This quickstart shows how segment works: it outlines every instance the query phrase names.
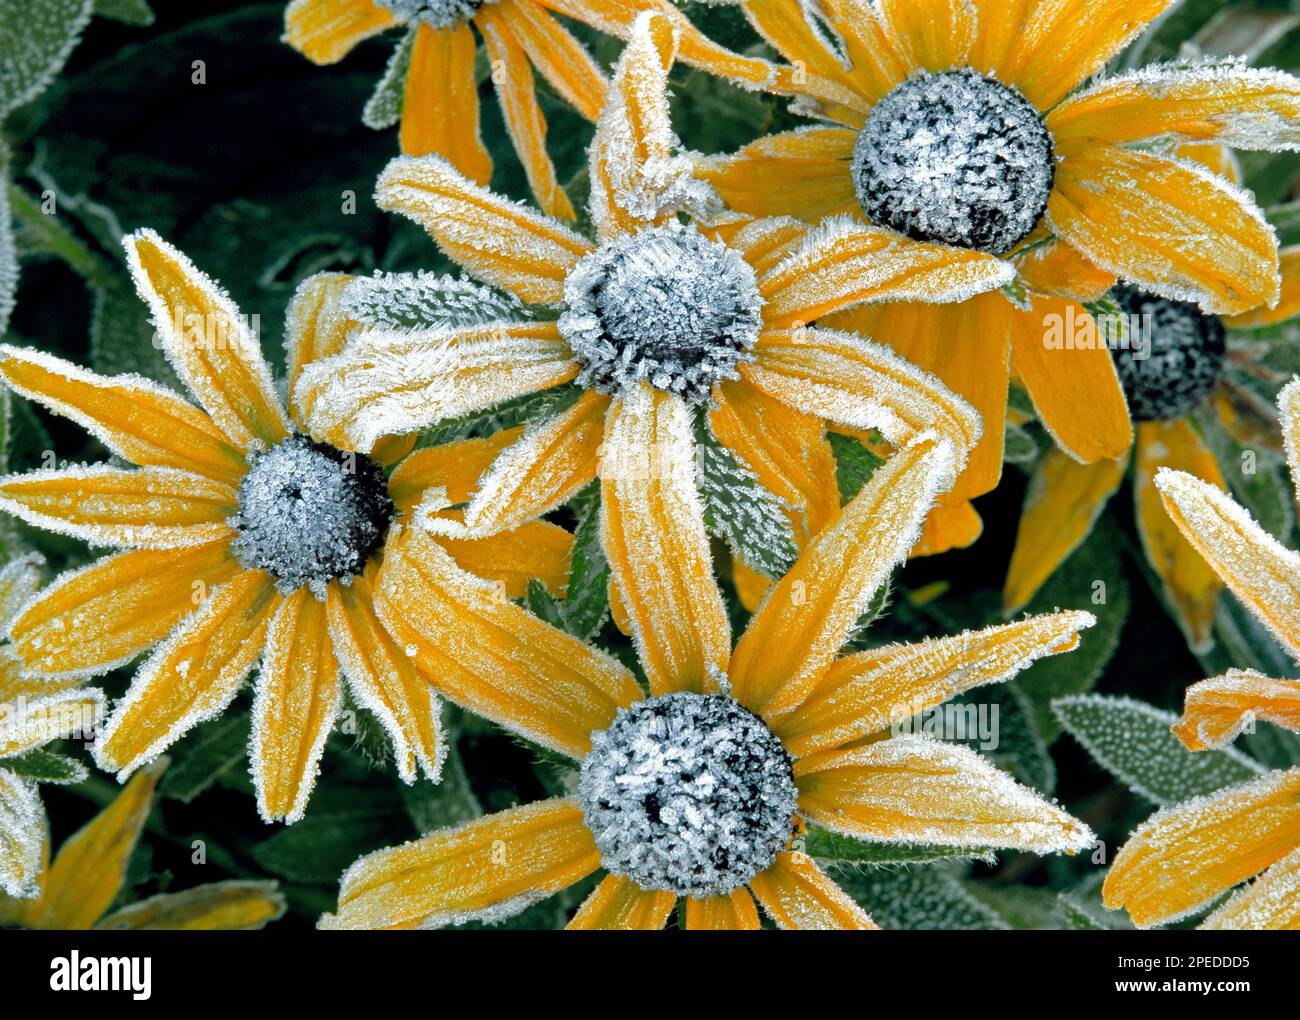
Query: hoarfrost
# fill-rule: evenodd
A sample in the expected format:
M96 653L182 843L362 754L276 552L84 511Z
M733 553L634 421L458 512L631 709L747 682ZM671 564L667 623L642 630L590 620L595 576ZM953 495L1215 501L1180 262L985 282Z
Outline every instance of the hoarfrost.
M341 309L344 314L367 327L395 331L413 331L484 325L491 322L516 320L526 318L524 306L512 296L466 280L425 271L414 273L376 273L370 277L357 277L342 290Z

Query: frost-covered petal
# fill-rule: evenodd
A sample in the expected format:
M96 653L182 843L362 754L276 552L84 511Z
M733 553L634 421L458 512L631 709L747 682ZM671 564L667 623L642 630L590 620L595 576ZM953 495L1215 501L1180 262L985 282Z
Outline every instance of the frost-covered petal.
M954 457L949 443L923 438L894 454L872 477L836 520L808 545L789 572L774 587L735 648L730 675L733 693L737 700L772 724L801 704L821 680L870 599L916 541L923 520L943 486L951 482Z
M629 672L609 656L542 622L535 616L510 600L501 586L462 571L434 537L414 525L390 536L375 587L376 613L426 681L450 700L545 746L577 758L589 751L591 731L607 727L619 709L643 697L641 690Z
M975 40L977 27L976 10L968 0L880 0L880 8L887 30L910 67L942 72L966 66L968 54Z
M607 84L599 66L579 40L555 18L543 9L547 5L524 0L499 0L493 5L484 5L476 19L476 25L492 24L505 25L526 54L528 61L564 99L588 120L595 121L605 104ZM590 20L579 17L580 21L591 24Z
M47 822L36 783L0 767L0 892L10 897L25 899L38 896L40 888L38 878L44 864L47 835Z
M297 287L286 311L285 344L290 394L304 367L316 361L339 354L360 325L346 311L343 304L344 291L355 278L344 273L318 273L308 277ZM290 412L296 419L302 415L295 402L291 400Z
M1279 259L1281 279L1278 303L1272 307L1260 307L1238 315L1225 317L1224 324L1230 329L1259 329L1288 321L1300 314L1300 244L1279 249Z
M896 644L837 659L806 701L775 725L774 731L792 755L801 756L835 748L883 730L975 687L1007 681L1044 656L1068 652L1078 645L1080 631L1095 624L1095 618L1088 612L1070 611L1029 617L1009 624L908 644Z
M1297 849L1272 866L1252 883L1234 894L1231 898L1207 917L1199 927L1204 930L1300 930L1300 848Z
M685 926L687 930L759 930L761 926L757 908L751 895L745 888L738 888L729 894L702 898L688 898L685 910Z
M555 596L562 597L568 580L574 541L572 534L564 528L545 520L530 520L510 529L471 538L439 537L440 543L462 569L477 576L503 584L508 598L521 598L526 594L530 581L538 580ZM440 518L428 516L424 521L429 527Z
M1294 658L1300 659L1300 557L1262 530L1246 510L1229 498L1221 488L1181 471L1161 467L1154 481L1169 516L1195 549L1233 593L1266 625Z
M767 914L780 928L788 930L875 930L879 928L862 909L821 870L811 858L801 852L785 852L779 854L773 866L750 881L750 889Z
M1144 822L1117 854L1103 886L1104 903L1111 909L1124 907L1139 926L1146 927L1174 921L1213 901L1221 893L1279 861L1300 843L1300 769L1274 772L1257 780L1159 811Z
M203 545L233 536L234 532L225 521L237 510L237 491L225 483L172 468L156 467L124 470L106 465L93 466L45 470L0 477L0 508L30 524L101 546L167 549Z
M1095 840L1088 827L1007 775L969 748L919 735L902 735L865 746L821 753L795 762L795 778L802 813L826 828L864 840L954 846L996 846L1042 853L1085 850Z
M286 9L284 41L317 64L330 64L339 61L360 42L398 24L395 14L371 0L293 0Z
M266 625L280 602L269 575L246 570L214 591L203 605L174 630L138 670L124 698L117 704L94 748L97 765L124 778L139 766L154 759L192 727L221 713L232 701L261 652Z
M1172 729L1185 746L1194 751L1222 747L1232 742L1246 726L1262 720L1300 732L1300 680L1270 678L1250 670L1230 669L1225 675L1193 683L1186 691L1184 712Z
M847 78L848 69L828 44L828 38L816 30L805 15L806 8L801 3L791 3L786 0L741 0L740 5L754 28L789 62L797 68L828 78L842 80Z
M41 586L44 557L37 553L32 553L15 556L0 568L0 634L8 634L10 626L19 613L34 597Z
M931 510L924 521L920 537L909 553L910 558L939 555L954 549L967 548L978 540L983 531L983 521L971 502L965 500L954 503L938 505Z
M1082 464L1054 446L1037 465L1026 493L1024 506L1019 519L1016 540L1003 590L1004 612L1013 612L1025 605L1045 582L1090 533L1098 516L1123 479L1127 465L1127 458L1099 460L1090 464Z
M606 876L589 895L566 927L571 930L661 930L676 903L676 896L670 892L639 889L630 879L611 874Z
M399 137L402 152L409 156L439 155L471 180L485 186L492 174L492 161L480 136L478 90L475 69L477 44L470 26L462 23L439 29L422 22L417 29L405 81Z
M295 822L302 817L317 775L326 740L338 716L341 694L339 667L331 639L326 605L304 587L281 601L267 629L265 648L253 705L250 756L259 812L265 821Z
M0 713L0 758L17 756L41 747L54 740L73 735L88 738L94 734L104 710L103 692L93 688L75 688L59 690L56 684L52 693L25 694L16 704L0 706L6 710Z
M711 234L738 254L751 266L757 277L768 271L799 246L808 230L808 225L788 215L755 219L740 217L712 228Z
M62 574L21 609L9 629L12 646L30 668L50 676L75 677L104 673L127 662L166 636L180 620L197 608L208 590L228 580L240 569L224 541L192 549L130 551L101 559L88 566Z
M1278 396L1279 416L1284 449L1293 486L1300 493L1300 378L1293 377L1292 381L1282 388Z
M1099 146L1072 155L1059 165L1047 215L1051 228L1095 265L1139 287L1165 297L1196 302L1208 312L1233 314L1276 301L1280 290L1276 237L1250 196L1198 164L1173 160L1151 153Z
M555 304L563 300L563 281L576 262L592 248L589 242L552 219L496 195L465 178L449 162L437 156L401 157L387 164L376 185L376 202L385 210L399 212L424 227L450 258L485 283L504 289L526 302Z
M128 905L103 918L94 926L100 930L225 930L259 930L282 915L287 905L274 882L238 880L204 884L176 893L160 894Z
M318 927L329 929L432 928L478 920L490 922L504 919L588 876L600 866L600 855L574 800L556 799L505 810L459 827L439 831L401 846L380 850L356 861L342 877L337 913L322 916Z
M257 442L272 446L288 434L290 427L275 391L269 367L261 354L256 336L229 296L180 252L152 231L141 230L123 240L128 262L138 293L148 306L163 350L177 373L230 441L244 449Z
M1096 301L1117 283L1116 276L1092 265L1075 248L1056 239L1049 239L1033 245L1017 264L1018 280L1030 291L1069 299L1079 302Z
M574 378L579 368L553 322L497 323L467 329L443 329L403 333L373 330L362 333L344 354L313 364L302 374L295 394L312 432L341 447L369 451L382 436L407 433L516 397L553 387Z
M980 437L980 421L971 407L934 378L881 346L856 335L828 329L802 328L763 333L755 347L756 361L739 366L742 378L767 394L799 410L851 428L877 429L892 443L903 444L925 431L934 431L950 440L963 460Z
M600 460L602 541L642 665L655 695L684 690L699 692L716 688L715 675L726 670L730 648L730 627L722 597L713 576L709 540L696 483L695 447L689 410L680 398L643 383L614 402L609 412Z
M1109 78L1063 101L1046 119L1060 151L1068 154L1076 146L1088 147L1098 141L1120 144L1153 139L1174 142L1216 142L1236 149L1257 150L1300 150L1300 78L1272 68L1253 68L1238 60L1216 60L1150 66Z
M417 450L402 460L389 477L389 493L399 513L410 513L421 500L427 488L442 488L449 504L457 505L466 502L476 489L480 478L502 451L520 438L523 433L523 426L496 432L490 436L450 442Z

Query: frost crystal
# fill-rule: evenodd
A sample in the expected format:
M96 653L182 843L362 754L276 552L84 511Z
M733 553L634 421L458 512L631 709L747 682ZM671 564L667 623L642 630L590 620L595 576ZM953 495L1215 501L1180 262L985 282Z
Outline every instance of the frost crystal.
M436 29L445 29L470 20L486 0L374 0L377 5L390 11L403 23L422 22Z
M366 456L341 450L296 434L255 458L238 491L238 514L229 522L238 532L231 545L244 567L266 571L276 577L278 589L287 594L306 584L320 597L328 580L357 576L380 544L395 513L382 470Z
M582 763L579 793L585 819L609 872L631 878L638 886L692 896L726 895L769 867L790 840L797 799L789 755L764 723L725 694L675 693L647 699L619 712L609 729L592 735L592 749Z
M341 307L344 314L368 327L405 331L471 326L498 321L508 321L525 317L525 311L521 303L512 296L462 279L423 271L416 273L376 273L370 277L359 277L349 282L342 292Z
M762 303L753 269L733 250L700 234L694 227L672 223L622 236L585 257L571 272L565 284L566 311L558 324L583 369L577 382L604 393L615 393L641 380L696 403L708 400L714 387L723 380L736 377L736 364L753 356L749 353L759 335Z
M1140 421L1162 421L1180 418L1190 413L1215 386L1223 370L1227 350L1224 324L1217 316L1204 313L1191 303L1154 297L1126 284L1113 289L1112 296L1137 328L1148 334L1146 342L1124 350L1114 349L1112 355L1133 419ZM1147 354L1140 361L1135 354Z
M1031 232L1046 209L1055 174L1053 142L1038 111L1017 90L967 69L937 74L923 72L898 85L873 108L857 140L850 168L858 199L868 219L922 241L945 243L997 254L1010 250Z

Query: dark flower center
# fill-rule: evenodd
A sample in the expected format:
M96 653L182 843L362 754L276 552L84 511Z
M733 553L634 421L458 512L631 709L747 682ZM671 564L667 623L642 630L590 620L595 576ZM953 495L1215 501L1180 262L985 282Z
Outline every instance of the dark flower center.
M436 29L444 29L470 20L481 6L484 0L374 0L378 5L390 11L403 23L424 22Z

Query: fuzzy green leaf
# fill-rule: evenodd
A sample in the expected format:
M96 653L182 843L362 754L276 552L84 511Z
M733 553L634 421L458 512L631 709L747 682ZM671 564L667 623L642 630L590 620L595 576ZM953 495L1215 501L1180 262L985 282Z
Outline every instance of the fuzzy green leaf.
M994 859L992 849L869 842L858 840L848 836L813 827L803 836L803 848L805 853L820 860L850 863L867 866L881 866L923 864L952 859L978 859L990 862Z
M400 121L403 106L405 85L413 49L416 32L413 27L404 37L392 53L384 73L363 109L362 120L366 126L378 130L390 129Z
M41 0L40 4L26 0L0 0L0 51L4 56L0 66L0 117L31 100L46 88L66 62L92 15L94 0Z
M846 504L854 498L884 460L854 438L830 431L827 437L836 460L837 481L842 505Z
M0 759L0 770L7 770L37 782L60 784L69 784L81 782L89 775L88 770L84 765L72 758L41 749L36 749L19 756Z
M599 630L609 612L608 580L611 572L600 539L600 498L599 483L593 482L572 501L571 506L578 518L571 560L570 574L566 593L565 612L569 631L583 640L588 640Z
M228 770L241 768L246 760L249 735L249 718L246 713L230 711L191 734L171 752L172 764L159 782L159 792L164 796L188 803L211 786Z

